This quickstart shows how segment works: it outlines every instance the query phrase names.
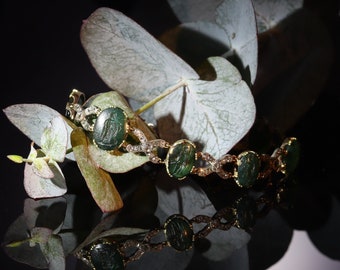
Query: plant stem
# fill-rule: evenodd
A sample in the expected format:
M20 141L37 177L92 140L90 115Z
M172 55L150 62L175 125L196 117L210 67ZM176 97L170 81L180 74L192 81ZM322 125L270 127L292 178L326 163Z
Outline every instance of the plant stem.
M187 85L187 83L185 79L181 79L178 83L168 88L161 94L138 109L138 110L135 111L135 114L140 114L145 111L151 107L159 101L168 95L180 88Z
M24 243L28 242L32 239L31 238L27 238L29 239L20 240L12 242L9 243L4 246L11 248L18 247Z

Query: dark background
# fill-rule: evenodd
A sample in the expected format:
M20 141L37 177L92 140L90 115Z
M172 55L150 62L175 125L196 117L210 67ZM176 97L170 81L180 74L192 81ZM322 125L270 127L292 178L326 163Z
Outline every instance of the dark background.
M0 103L2 109L10 105L22 103L40 103L52 107L63 114L68 95L74 87L90 95L110 90L96 74L80 44L79 33L82 20L87 18L99 6L108 6L120 10L139 23L155 37L179 23L168 7L166 1L92 1L88 0L58 1L15 1L5 0L0 3L1 37L1 96ZM304 158L300 169L302 176L310 181L313 188L306 190L312 195L307 199L303 198L298 214L304 213L302 206L309 208L307 212L317 213L309 219L324 217L323 200L328 201L330 194L339 200L339 169L340 154L339 139L340 81L338 48L339 44L339 7L337 1L310 1L306 1L306 5L321 18L329 32L334 48L333 62L323 89L318 97L299 121L288 132L295 135L303 142ZM10 224L22 213L23 201L27 196L23 186L23 165L14 164L6 158L6 154L19 154L25 157L29 150L30 141L13 126L1 111L0 121L2 142L0 160L1 175L0 184L0 233L1 239ZM0 250L0 269L31 269L10 259ZM304 229L307 225L300 221L290 221L293 227ZM322 195L316 196L316 189L320 189Z

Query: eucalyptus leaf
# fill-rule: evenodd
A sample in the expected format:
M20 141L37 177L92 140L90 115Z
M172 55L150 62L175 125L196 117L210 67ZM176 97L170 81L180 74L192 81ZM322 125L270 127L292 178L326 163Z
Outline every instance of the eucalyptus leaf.
M52 178L44 178L40 176L34 172L34 164L26 163L24 171L24 187L29 197L36 199L55 197L64 195L67 191L67 188L64 176L62 172L57 163L53 161L49 163L49 167L54 175Z
M199 150L207 152L218 158L229 151L249 130L253 124L255 119L256 109L253 97L247 84L242 80L238 70L225 59L221 57L212 57L208 59L213 67L217 76L214 81L188 80L185 91L176 91L156 104L154 110L160 137L171 142L185 137L193 141L199 146Z
M119 155L110 154L109 152L100 149L91 143L89 146L89 152L91 157L98 166L104 170L108 172L115 173L124 173L129 171L135 168L140 166L149 161L148 156L137 155L133 153L123 153Z
M41 139L42 135L47 127L51 125L50 121L57 117L63 117L60 113L53 109L45 105L41 104L16 104L7 107L3 110L5 114L12 124L14 125L24 134L37 145L41 147ZM67 138L69 138L72 128L66 124L66 127L68 134ZM69 139L67 142L67 147L70 148L71 146Z
M32 166L32 169L35 174L41 178L50 179L54 177L54 175L48 164L44 159L38 158L39 159L35 159L32 163L32 165L28 164L28 166Z
M32 160L32 162L28 163L27 162L27 166L31 166L33 172L39 177L49 179L54 177L54 174L50 168L46 160L44 159L45 155L41 150L36 150L34 147L33 142L31 145L30 152L27 159L30 161ZM38 157L38 156L42 156L43 157Z
M125 96L137 100L147 102L158 96L167 88L175 84L183 78L198 78L197 73L186 63L162 44L135 22L120 12L106 7L102 7L93 12L83 24L81 28L81 42L92 64L103 81L111 88L118 91Z
M30 241L30 245L33 246L37 244L38 244L41 246L47 243L49 238L53 233L53 232L51 229L42 227L34 227L30 232L31 239Z
M3 243L2 243L5 252L9 257L18 262L29 265L35 268L41 269L42 268L48 268L48 264L46 259L41 250L39 245L31 246L29 245L28 236L27 232L31 230L27 225L25 216L22 214L9 226L4 236ZM8 246L8 244L17 242L22 243L12 247Z
M256 15L257 29L259 33L264 32L274 27L279 23L294 13L294 12L303 7L304 0L252 0Z
M102 110L103 110L110 107L118 107L124 110L128 117L130 118L134 117L134 113L131 109L127 101L123 95L116 91L107 91L109 92L100 93L92 96L85 102L84 107L95 106L96 106Z
M192 48L205 48L206 52L198 51L200 55L196 55L198 58L203 55L208 57L216 55L216 47L219 46L223 49L223 44L225 50L220 56L225 56L236 65L249 83L253 84L257 73L258 51L256 21L252 1L248 0L243 1L223 0L212 0L208 1L204 0L195 1L167 0L177 17L182 23L179 27L179 33L177 33L177 43L170 40L165 45L170 46L174 43L176 48L172 47L175 52L179 47L184 51L178 55L185 56L192 54ZM191 39L180 39L181 36L186 36L191 35ZM200 37L201 41L195 40ZM162 41L167 40L163 38Z
M53 235L51 230L46 228L36 227L31 230L32 240L36 242L33 244L38 244L48 263L48 269L53 270L65 269L65 257L61 239L58 235Z
M66 124L61 116L56 116L58 117L53 118L50 123L48 127L46 127L41 137L41 147L45 154L54 160L58 162L63 162L65 157L69 135L67 131Z
M51 235L48 239L46 243L40 243L40 247L48 262L48 266L49 270L61 270L66 268L65 255L64 253L62 240L60 236L56 235Z
M71 134L71 140L74 153L78 166L94 199L99 207L103 212L110 212L118 210L123 207L123 202L113 182L109 173L98 167L92 159L89 152L88 148L89 142L87 137L82 128L76 128Z

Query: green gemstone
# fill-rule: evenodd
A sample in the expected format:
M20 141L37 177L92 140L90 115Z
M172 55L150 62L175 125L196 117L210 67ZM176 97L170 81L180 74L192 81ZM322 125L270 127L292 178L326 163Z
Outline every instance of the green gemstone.
M281 161L284 167L283 173L288 174L292 173L296 168L299 162L300 156L300 145L297 139L293 137L289 138L286 138L280 147L284 150L285 154L281 156Z
M188 219L184 216L180 215L173 215L169 217L165 223L164 228L165 236L169 245L173 248L179 251L184 251L189 249L192 247L194 239L194 235L192 225Z
M259 155L252 151L247 151L240 154L239 154L237 163L238 167L237 172L237 176L235 179L236 182L240 187L244 187L248 188L252 186L256 180L257 179L260 168L260 160Z
M117 247L115 243L99 243L94 245L91 249L90 255L91 257L91 261L94 267L94 269L99 270L123 270L124 268L124 264L123 259L120 253L118 252Z
M124 141L127 135L127 119L126 115L122 109L117 107L112 107L105 109L100 113L95 122L93 133L93 139L95 144L101 149L110 151L119 148Z
M181 179L185 178L191 171L194 165L196 158L196 147L191 141L183 139L175 142L170 148L167 155L165 162L166 168L169 175L176 178Z
M251 228L255 225L256 219L257 208L256 203L254 199L248 196L244 196L235 202L234 209L235 207L235 217L236 221L235 224L238 228L247 230Z

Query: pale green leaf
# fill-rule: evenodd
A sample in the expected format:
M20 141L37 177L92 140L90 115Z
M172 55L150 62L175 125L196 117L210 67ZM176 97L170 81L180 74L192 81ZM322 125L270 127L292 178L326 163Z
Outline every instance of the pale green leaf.
M187 86L185 90L178 90L156 104L154 109L156 118L158 119L158 128L160 137L171 142L185 137L196 143L202 151L208 152L216 158L218 158L229 151L249 130L254 122L256 111L254 100L250 90L246 83L242 80L238 70L225 59L221 57L213 57L208 60L215 70L217 78L213 81L193 80L187 80Z
M24 134L37 145L41 147L41 137L45 129L50 125L50 121L56 117L62 116L59 112L45 105L41 104L16 104L7 107L3 110L5 114L12 124L14 125ZM70 135L71 130L72 130L70 126L66 125L67 130ZM70 141L68 141L67 147L70 148L71 146Z
M32 167L33 172L38 176L42 178L49 179L54 177L54 175L47 162L42 158L37 158L33 160ZM29 164L28 166L30 166Z
M31 238L30 242L32 243L29 245L34 246L35 244L39 244L42 245L47 243L49 238L52 234L53 232L51 229L42 227L34 227L30 232Z
M41 147L44 152L48 156L54 160L59 162L63 162L65 157L67 147L68 139L69 133L68 135L66 124L64 120L61 116L57 116L52 119L49 124L45 129L41 137Z
M16 163L22 163L23 161L23 157L18 155L7 155L7 158Z
M65 269L65 258L63 246L62 241L60 236L52 234L52 230L46 228L40 227L36 227L31 230L32 240L32 245L39 244L39 246L46 259L48 264L48 268L51 270L56 270Z
M116 91L107 91L109 92L101 93L92 96L85 102L84 106L86 107L93 106L91 105L96 106L102 110L109 107L118 107L124 110L128 117L132 118L134 114L124 96L118 92Z
M259 33L264 32L274 27L299 9L303 7L304 0L253 0L253 3L256 15L257 27Z
M60 270L65 269L66 266L65 257L62 240L60 236L56 235L51 235L46 243L42 243L41 242L40 247L48 262L48 266L49 270Z
M29 154L27 158L28 161L31 162L38 157L38 150L36 150L34 146L34 142L32 142L30 146L30 150ZM39 152L39 156L41 153L41 157L45 156L45 155L40 149Z
M71 134L71 140L75 157L79 168L93 197L95 201L99 207L103 212L110 212L118 210L122 208L123 204L121 197L114 184L109 173L98 167L92 159L89 153L88 147L89 143L87 136L81 128L72 130L74 131Z
M24 187L29 197L36 199L45 198L55 197L64 195L67 191L67 188L64 176L62 172L57 163L50 162L48 166L51 170L54 176L53 178L47 179L49 178L44 178L38 175L35 168L33 164L26 163L24 171Z
M129 171L140 166L149 161L149 159L147 156L139 155L132 153L125 153L117 155L108 153L108 151L102 150L95 146L92 143L89 147L89 152L91 157L98 166L106 171L113 173L124 173Z
M200 54L209 57L216 55L215 48L224 46L225 50L220 56L225 56L237 66L241 72L246 77L245 79L253 84L257 73L258 51L256 21L252 1L248 0L241 1L227 0L212 0L208 1L204 0L191 0L187 1L175 0L168 0L169 5L171 6L175 14L182 23L179 27L182 35L192 35L191 39L176 40L185 43L175 44L176 48L180 47L188 55L192 54L192 48L197 46L202 49L206 47L205 51L199 50ZM201 41L195 39L201 37ZM174 42L170 40L169 45ZM196 55L199 59L200 55ZM215 43L215 46L210 45Z
M34 143L31 143L30 152L27 159L28 165L29 166L31 166L32 171L39 177L49 179L54 177L54 174L45 159L45 153L40 149L36 150L34 147Z
M197 73L187 64L183 60L173 53L135 22L120 12L106 7L102 7L93 12L83 24L81 28L81 42L92 64L103 81L114 90L118 91L125 96L146 102L156 97L167 88L175 84L183 78L198 78Z

